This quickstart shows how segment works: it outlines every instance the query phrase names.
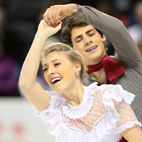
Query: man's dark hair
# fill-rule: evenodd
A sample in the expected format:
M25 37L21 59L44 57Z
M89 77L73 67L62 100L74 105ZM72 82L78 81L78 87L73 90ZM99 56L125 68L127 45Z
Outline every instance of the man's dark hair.
M71 39L71 32L74 27L83 27L89 25L88 23L87 25L87 23L76 19L72 17L68 17L70 18L66 18L66 24L61 31L61 40L62 42L67 44L73 47ZM102 38L103 36L103 32L99 30L94 27L101 36Z

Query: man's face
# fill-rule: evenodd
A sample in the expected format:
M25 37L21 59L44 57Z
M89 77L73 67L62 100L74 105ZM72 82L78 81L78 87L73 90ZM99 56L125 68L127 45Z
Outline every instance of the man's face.
M71 38L73 46L76 50L80 52L80 54L84 57L86 64L87 65L91 65L96 64L101 61L102 58L106 52L105 53L104 43L102 43L106 40L104 36L102 38L101 36L97 31L92 25L86 25L88 26L80 27L74 27L71 32Z

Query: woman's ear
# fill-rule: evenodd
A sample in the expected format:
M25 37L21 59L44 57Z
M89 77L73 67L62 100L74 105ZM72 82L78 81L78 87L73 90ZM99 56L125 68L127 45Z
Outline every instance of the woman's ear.
M75 65L75 72L80 72L81 70L81 63L79 62L75 62L74 67Z

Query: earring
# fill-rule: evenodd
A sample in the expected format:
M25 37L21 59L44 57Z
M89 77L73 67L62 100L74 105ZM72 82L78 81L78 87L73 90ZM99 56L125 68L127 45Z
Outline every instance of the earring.
M75 73L77 77L79 76L79 72L77 72Z

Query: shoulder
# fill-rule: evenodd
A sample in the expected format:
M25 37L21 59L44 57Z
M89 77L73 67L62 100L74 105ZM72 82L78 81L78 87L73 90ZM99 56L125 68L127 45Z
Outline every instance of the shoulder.
M97 87L97 82L94 82L89 85L86 87L89 89L96 87Z
M61 94L58 93L54 91L47 91L46 89L46 92L50 97L53 103L54 101L59 102L61 101Z
M108 84L103 84L97 87L100 89L106 91L115 87L116 86L122 86L120 85Z
M106 90L107 90L114 87L114 86L118 86L120 85L116 85L110 84L109 85L107 84L97 85L97 82L93 82L93 83L87 86L87 88L85 85L86 90L89 90L87 91L92 90L96 91L99 90L103 90L101 91Z

